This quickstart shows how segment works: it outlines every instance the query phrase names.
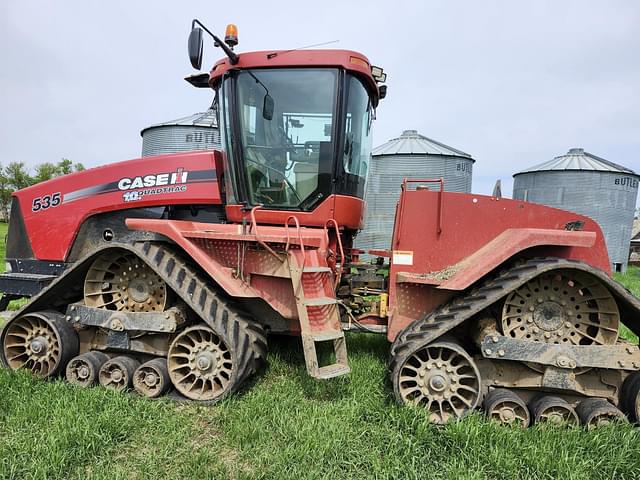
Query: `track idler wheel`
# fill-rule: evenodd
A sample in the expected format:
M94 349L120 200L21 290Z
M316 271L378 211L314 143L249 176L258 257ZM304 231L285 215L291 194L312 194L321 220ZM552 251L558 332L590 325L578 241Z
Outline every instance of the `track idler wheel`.
M429 420L436 424L444 424L451 420L461 417L476 408L481 399L481 382L479 372L472 358L457 344L446 341L441 341L419 346L403 354L403 358L392 373L392 380L396 397L404 403L425 408L429 413Z
M78 354L79 346L79 340L76 332L70 324L64 320L64 316L57 312L45 311L28 313L11 320L4 330L2 337L2 360L5 365L12 370L24 369L29 370L38 377L43 378L53 377L64 373L67 364L71 358Z
M577 426L579 423L578 415L571 405L561 398L550 395L544 395L533 400L530 405L530 409L533 423L546 423L557 426L565 425L568 426Z
M629 418L633 422L640 423L640 372L636 372L628 376L625 380L622 386L620 396L620 405L622 410Z
M222 396L232 387L235 367L233 356L226 341L208 326L204 325L196 325L185 330L175 338L168 352L168 362L169 375L176 389L183 395L189 399L207 401L216 400Z
M588 398L581 401L577 407L576 410L582 424L588 428L593 428L610 424L616 421L626 421L626 417L623 413L604 398Z
M491 420L496 421L504 425L514 425L525 429L529 426L531 418L526 404L518 395L511 391L506 389L494 389L489 392L485 398L484 403L484 409L486 414Z
M102 352L96 351L91 351L73 358L68 364L66 370L66 378L69 383L83 387L88 387L98 383L99 372L104 363L109 360L109 356Z
M169 389L171 382L168 372L166 359L156 358L141 365L135 372L133 376L133 385L135 390L142 395L151 398L156 398L162 395Z
M99 371L99 382L104 387L118 391L123 391L131 388L134 373L140 364L136 359L125 355L121 355L106 362Z

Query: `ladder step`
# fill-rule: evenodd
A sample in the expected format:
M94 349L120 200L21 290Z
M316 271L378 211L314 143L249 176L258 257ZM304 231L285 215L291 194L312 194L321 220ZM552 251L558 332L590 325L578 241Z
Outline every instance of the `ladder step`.
M303 304L308 307L311 306L317 306L330 305L337 304L338 302L337 298L327 297L312 297L304 300Z
M311 332L310 334L315 342L328 341L337 339L344 338L344 334L340 329L339 331L335 330L327 330L325 331Z
M350 373L350 367L347 365L336 363L338 364L334 364L318 368L317 377L315 378L324 379L328 379L343 375Z
M319 273L328 272L326 273L332 272L331 268L327 267L319 266L310 266L308 267L304 267L303 272L304 273Z

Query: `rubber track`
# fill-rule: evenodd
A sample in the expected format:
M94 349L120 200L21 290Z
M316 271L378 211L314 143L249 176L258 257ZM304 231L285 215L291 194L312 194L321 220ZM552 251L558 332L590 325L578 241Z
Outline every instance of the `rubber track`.
M84 272L99 255L114 249L120 249L130 251L136 255L158 274L167 284L203 321L224 338L235 358L234 378L229 389L218 399L240 389L248 377L257 372L266 361L267 345L265 333L261 325L246 319L212 288L213 280L190 265L166 243L154 242L145 242L134 244L115 244L94 251L84 257L62 275L55 280L14 315L18 316L31 311L46 310L50 305L64 302L65 292L78 289L72 287L83 283Z
M640 329L640 301L627 290L600 270L578 261L555 258L535 258L518 264L502 272L496 277L487 281L472 289L467 295L459 297L429 313L424 317L411 323L398 334L391 347L390 352L389 370L395 391L395 372L404 362L407 356L423 345L429 344L468 319L505 297L511 292L535 277L549 271L569 269L583 271L591 274L605 284L623 307L627 317L625 325L637 334Z
M204 321L215 331L224 338L235 357L235 378L226 394L237 391L244 383L246 379L258 371L266 360L267 348L266 336L261 325L246 320L211 288L211 280L202 276L198 271L191 267L171 249L162 243L145 242L134 247L138 254L167 284Z

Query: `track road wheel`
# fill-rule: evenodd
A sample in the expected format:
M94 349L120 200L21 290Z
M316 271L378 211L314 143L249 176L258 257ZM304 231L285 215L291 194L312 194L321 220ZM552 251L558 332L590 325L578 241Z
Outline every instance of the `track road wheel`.
M534 424L542 423L546 423L557 426L577 426L579 423L578 415L571 405L561 398L550 395L543 395L533 400L529 406L532 418Z
M66 378L69 383L84 387L88 387L97 383L100 369L104 363L109 360L109 356L102 352L92 351L83 354L73 358L68 364L66 370Z
M582 424L589 429L610 424L616 421L624 421L626 418L623 413L604 398L588 398L581 401L576 410Z
M169 349L168 358L169 375L176 389L187 398L195 400L209 401L219 399L231 389L236 379L236 357L229 347L229 341L206 325L196 325L185 330L176 337Z
M99 381L104 387L118 391L122 391L131 388L133 376L135 371L140 365L138 361L131 357L125 355L121 355L106 362L99 371Z
M518 395L511 391L506 389L494 389L488 393L484 400L484 409L487 416L492 420L505 425L512 425L527 428L531 420L529 411L526 404Z
M622 386L620 396L620 405L622 410L629 418L633 423L640 423L640 372L636 372L628 376L625 380Z
M169 389L171 382L168 372L166 359L157 358L149 361L141 365L135 372L133 376L133 385L135 390L142 395L151 398L157 398L163 394Z
M5 365L12 370L25 369L29 370L38 377L43 378L53 377L64 373L68 361L78 353L79 343L77 333L69 323L65 321L63 315L52 311L44 311L25 314L10 321L3 331L2 344L2 358Z
M416 345L412 348L403 350L402 357L394 361L395 368L392 372L392 381L395 395L398 401L408 404L426 408L429 413L429 420L436 424L444 424L454 419L459 418L475 408L481 399L481 384L479 371L471 357L457 344L445 341L424 345Z

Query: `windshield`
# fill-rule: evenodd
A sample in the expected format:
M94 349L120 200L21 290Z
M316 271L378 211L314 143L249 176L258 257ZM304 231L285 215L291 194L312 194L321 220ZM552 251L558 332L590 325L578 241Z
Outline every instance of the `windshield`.
M237 75L236 98L243 161L245 162L246 182L250 203L279 207L299 207L305 203L321 198L330 188L330 179L334 147L334 124L337 78L337 70L329 69L244 70Z

